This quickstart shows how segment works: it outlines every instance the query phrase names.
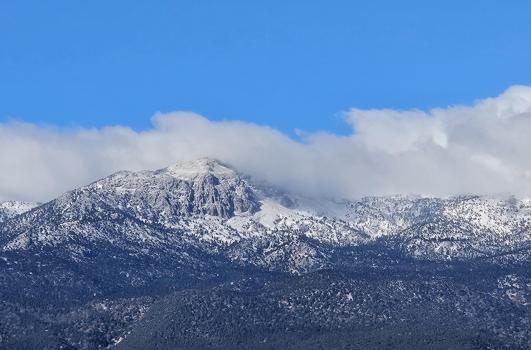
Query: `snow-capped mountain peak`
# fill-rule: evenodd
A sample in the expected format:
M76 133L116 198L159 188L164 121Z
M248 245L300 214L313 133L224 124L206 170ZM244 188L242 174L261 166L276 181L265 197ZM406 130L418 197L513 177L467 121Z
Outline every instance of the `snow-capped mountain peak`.
M199 158L199 159L188 161L180 161L162 170L163 171L178 179L189 180L193 179L199 176L203 176L209 174L213 175L219 178L236 177L237 173L233 168L214 159L208 158Z

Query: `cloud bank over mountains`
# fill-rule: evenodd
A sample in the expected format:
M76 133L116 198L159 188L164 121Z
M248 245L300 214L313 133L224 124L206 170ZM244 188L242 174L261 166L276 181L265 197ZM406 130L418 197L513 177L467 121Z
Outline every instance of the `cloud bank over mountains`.
M152 116L152 129L138 132L124 126L113 126L97 129L70 129L39 126L15 121L0 123L0 200L12 199L45 201L77 186L83 185L119 170L157 169L178 161L206 157L219 159L260 180L312 196L327 196L352 199L367 195L410 194L444 196L468 193L487 194L509 193L521 196L531 196L531 86L513 86L497 97L480 100L470 106L454 106L427 111L380 109L367 110L355 109L345 112L345 121L353 128L349 136L324 133L305 134L302 142L294 140L274 128L239 121L211 121L204 117L190 112L176 112Z

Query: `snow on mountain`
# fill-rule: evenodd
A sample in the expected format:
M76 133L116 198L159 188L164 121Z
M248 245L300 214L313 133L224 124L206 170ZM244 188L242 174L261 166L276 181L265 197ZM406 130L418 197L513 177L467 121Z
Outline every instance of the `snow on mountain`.
M235 170L229 166L225 165L218 161L207 158L200 158L195 160L178 162L162 170L163 171L177 178L185 180L191 180L199 176L203 176L205 174L210 174L219 179L232 178L238 176Z
M8 219L26 212L36 207L41 204L35 202L13 201L8 201L4 202L0 202L0 222L4 221Z
M511 255L514 259L528 259L530 244L531 202L514 198L467 196L443 199L407 196L369 197L354 201L331 199L308 198L256 183L229 166L211 159L199 159L194 161L180 162L161 170L133 172L122 171L70 192L25 214L15 217L4 224L2 251L47 247L61 247L74 259L80 259L90 248L90 244L105 244L139 256L167 254L190 258L187 250L219 255L236 263L290 271L306 271L326 266L330 257L328 250L334 247L353 247L380 241L416 258L442 260L480 258Z
M529 200L512 197L476 196L461 196L443 199L400 196L390 197L370 197L350 204L349 220L359 229L374 238L388 238L396 245L400 246L413 256L418 258L450 260L457 258L470 258L514 256L519 252L520 258L528 259L531 246L531 213Z

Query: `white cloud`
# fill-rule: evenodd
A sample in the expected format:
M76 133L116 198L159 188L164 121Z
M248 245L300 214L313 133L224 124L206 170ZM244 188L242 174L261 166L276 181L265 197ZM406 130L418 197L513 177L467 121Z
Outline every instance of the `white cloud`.
M513 86L498 97L481 100L471 106L457 106L426 111L368 110L352 109L344 116L353 129L352 135L344 136L327 133L304 134L304 142L297 142L273 128L237 121L215 122L193 113L185 112L157 114L152 118L153 126L149 131L137 132L127 127L116 126L99 129L67 129L44 127L18 122L0 123L0 199L48 200L63 192L122 169L138 170L164 167L176 161L206 156L220 159L251 175L277 185L310 194L352 198L367 195L414 193L433 195L448 195L464 193L511 193L523 196L531 196L531 87Z

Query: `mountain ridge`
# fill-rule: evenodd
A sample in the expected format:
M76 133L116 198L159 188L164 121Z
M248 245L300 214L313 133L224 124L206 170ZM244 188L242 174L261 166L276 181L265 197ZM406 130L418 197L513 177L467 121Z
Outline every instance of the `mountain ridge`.
M426 258L448 259L480 255L481 249L490 255L499 254L501 249L514 243L527 246L531 238L531 201L508 198L472 196L459 196L446 199L409 196L366 197L357 201L337 200L318 200L299 196L274 189L258 185L232 168L212 159L202 158L194 161L177 163L169 167L153 171L119 172L67 193L43 205L35 207L33 213L14 215L3 224L4 250L20 247L31 240L35 244L53 244L80 230L75 225L88 224L92 230L90 219L98 218L98 224L107 220L112 227L112 218L104 217L109 214L140 224L182 232L201 241L206 241L223 248L247 239L262 239L282 236L284 231L295 237L294 232L323 243L341 246L357 245L387 237L430 242L433 247L421 254L414 244L405 245L412 256L432 255ZM50 226L50 216L61 223L61 227ZM144 240L155 240L158 234L148 235ZM99 235L95 234L84 238L95 239ZM35 234L36 227L40 227L40 234ZM128 237L136 240L139 234Z

